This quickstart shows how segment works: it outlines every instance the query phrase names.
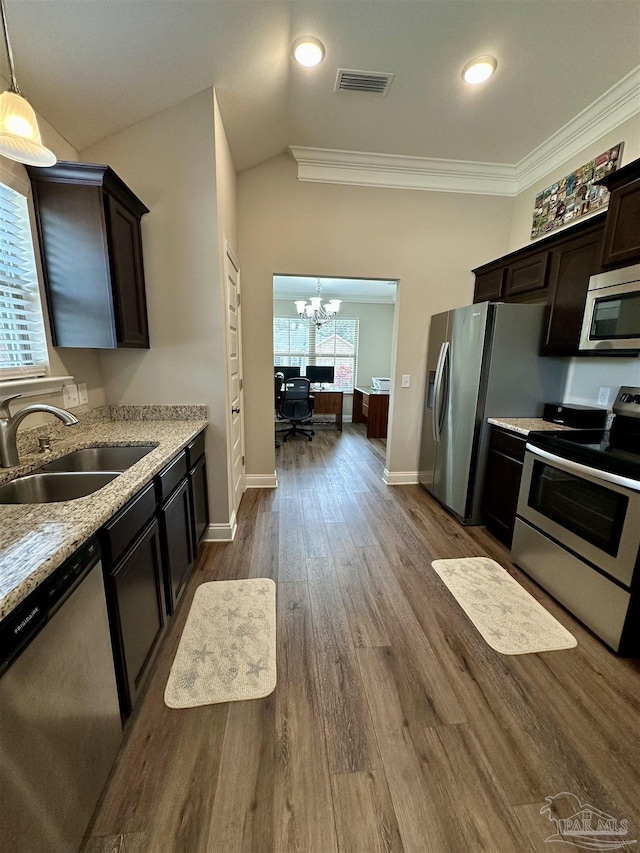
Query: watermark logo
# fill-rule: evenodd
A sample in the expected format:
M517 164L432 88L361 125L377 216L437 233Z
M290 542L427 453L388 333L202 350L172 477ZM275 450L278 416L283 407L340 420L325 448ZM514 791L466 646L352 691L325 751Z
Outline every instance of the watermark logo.
M548 842L559 842L586 850L608 851L621 850L636 844L637 840L627 838L629 829L628 820L617 818L581 801L573 793L564 792L546 798L546 804L540 810L540 814L546 814L555 827L555 833L544 840Z

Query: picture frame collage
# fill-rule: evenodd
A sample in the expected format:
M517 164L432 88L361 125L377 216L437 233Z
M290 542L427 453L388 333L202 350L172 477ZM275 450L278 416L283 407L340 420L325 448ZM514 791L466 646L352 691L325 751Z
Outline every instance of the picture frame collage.
M616 170L620 162L624 143L620 142L536 195L533 216L531 239L542 236L583 216L593 213L606 207L609 200L609 193L606 188L595 185L596 181Z

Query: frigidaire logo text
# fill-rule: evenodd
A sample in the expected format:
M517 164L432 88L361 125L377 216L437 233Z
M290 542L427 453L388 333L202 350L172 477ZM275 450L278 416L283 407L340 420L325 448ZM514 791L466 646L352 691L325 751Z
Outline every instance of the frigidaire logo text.
M39 613L39 607L36 606L18 625L14 627L14 634L18 634L32 619L36 615Z

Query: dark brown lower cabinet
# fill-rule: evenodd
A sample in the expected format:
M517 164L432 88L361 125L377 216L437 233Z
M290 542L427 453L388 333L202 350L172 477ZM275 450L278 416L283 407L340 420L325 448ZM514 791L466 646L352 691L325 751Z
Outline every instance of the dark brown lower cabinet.
M483 515L486 526L496 537L509 546L512 540L526 443L526 437L518 435L493 427L491 433L485 480L483 500Z
M165 587L168 612L172 615L184 590L194 564L193 538L188 479L186 477L159 510L163 560L165 571Z
M158 523L154 518L140 534L118 562L107 571L106 577L112 634L122 713L125 717L130 713L159 647L167 622Z
M194 558L197 554L199 545L208 527L209 521L206 469L206 459L204 455L198 459L189 472L189 493L191 505L192 525L192 543Z

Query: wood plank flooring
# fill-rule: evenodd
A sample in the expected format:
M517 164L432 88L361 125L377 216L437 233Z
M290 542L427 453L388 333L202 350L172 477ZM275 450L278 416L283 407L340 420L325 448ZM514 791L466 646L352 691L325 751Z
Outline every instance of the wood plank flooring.
M385 443L367 441L362 427L346 424L344 432L317 430L313 442L292 439L277 450L279 489L247 491L240 507L236 541L205 547L142 701L127 726L125 742L84 847L85 853L410 853L536 853L552 847L544 841L555 829L540 812L546 798L567 790L584 802L629 822L628 840L640 839L640 661L619 659L513 565L506 550L482 528L463 528L417 486L388 487L381 481ZM278 688L264 700L173 711L163 706L163 689L194 591L204 581L264 576L278 583L277 612ZM532 655L502 656L487 646L431 568L432 559L485 554L499 561L579 639L575 649Z

